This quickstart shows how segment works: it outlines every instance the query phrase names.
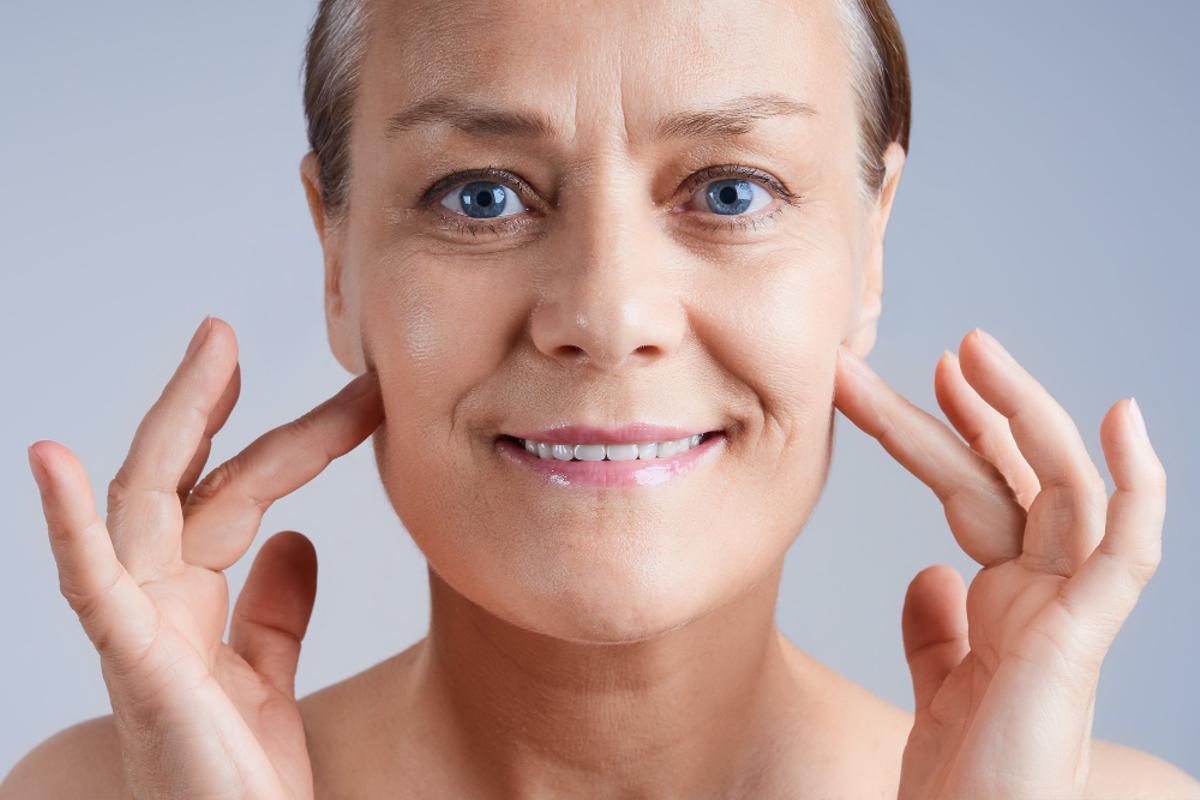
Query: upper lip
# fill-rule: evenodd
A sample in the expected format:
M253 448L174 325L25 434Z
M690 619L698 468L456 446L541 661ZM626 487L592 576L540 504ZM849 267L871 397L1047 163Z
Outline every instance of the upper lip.
M665 426L647 423L632 423L614 427L607 428L588 425L563 425L538 431L513 432L508 435L523 439L550 444L626 444L668 441L721 429L712 427L691 427Z

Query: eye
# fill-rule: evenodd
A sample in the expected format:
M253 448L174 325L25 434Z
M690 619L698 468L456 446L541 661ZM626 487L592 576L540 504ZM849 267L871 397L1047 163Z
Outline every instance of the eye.
M708 183L693 193L692 200L699 205L699 210L723 216L735 216L758 211L772 201L772 194L762 186L744 178L725 178Z
M473 219L487 220L521 213L527 209L514 191L508 187L493 181L480 181L476 180L453 187L441 201L441 205L460 215ZM513 212L506 215L506 211Z

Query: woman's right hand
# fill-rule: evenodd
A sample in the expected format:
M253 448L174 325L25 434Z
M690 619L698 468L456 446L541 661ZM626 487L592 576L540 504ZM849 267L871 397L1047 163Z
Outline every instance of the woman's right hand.
M296 663L315 599L317 559L311 542L297 531L278 533L261 546L233 612L228 643L222 641L230 602L224 571L248 550L268 505L315 478L333 459L352 450L376 429L384 417L375 374L368 371L309 413L263 435L196 484L207 460L212 437L226 421L241 391L237 341L230 325L209 317L200 326L183 361L137 429L129 453L108 488L107 519L99 518L86 474L71 450L49 440L30 446L30 465L38 484L62 592L96 648L114 712L129 790L140 800L151 798L312 798L313 783L304 730L294 691Z

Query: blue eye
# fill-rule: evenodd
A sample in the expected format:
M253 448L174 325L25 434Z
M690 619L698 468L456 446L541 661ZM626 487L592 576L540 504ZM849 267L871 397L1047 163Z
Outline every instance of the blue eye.
M757 211L772 200L771 194L757 183L740 178L730 178L713 181L698 190L693 197L703 196L708 211L716 214L730 216L743 214L748 211ZM752 207L756 188L764 201Z
M462 185L456 190L451 190L441 202L443 206L461 215L474 219L489 219L507 215L502 213L511 207L514 214L524 212L526 208L512 189L492 181L474 181Z

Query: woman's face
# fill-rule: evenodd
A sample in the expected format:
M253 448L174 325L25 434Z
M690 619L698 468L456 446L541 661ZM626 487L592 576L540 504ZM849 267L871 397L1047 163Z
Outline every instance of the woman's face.
M334 353L349 370L377 369L387 415L373 442L388 498L434 570L459 593L512 624L565 639L614 642L644 638L680 625L735 598L776 567L816 503L827 472L832 432L834 366L838 342L870 350L878 311L882 236L890 200L867 199L859 190L856 107L836 0L693 2L375 2L351 137L352 178L346 223L325 236L328 324ZM504 454L499 438L573 423L616 428L636 421L725 434L688 473L642 485L601 487L545 478ZM545 117L544 135L492 119L467 121L468 106ZM751 94L786 101L753 105L751 119L731 127L717 115L681 118L680 113L737 108ZM893 146L888 163L897 176L903 153ZM403 110L439 97L422 115ZM772 185L776 181L797 197L790 203Z

